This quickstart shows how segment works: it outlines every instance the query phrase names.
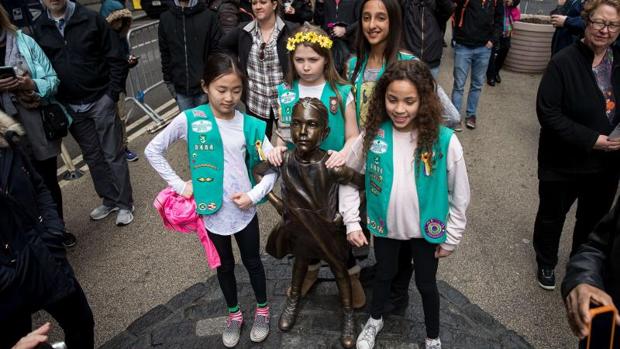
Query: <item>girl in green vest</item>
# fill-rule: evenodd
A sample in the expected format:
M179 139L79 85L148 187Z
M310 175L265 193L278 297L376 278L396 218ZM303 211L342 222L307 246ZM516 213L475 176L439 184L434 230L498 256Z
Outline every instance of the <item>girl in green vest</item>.
M267 157L274 166L279 166L282 162L282 154L291 143L290 129L293 107L301 98L316 98L321 100L328 112L328 121L329 133L327 137L321 144L320 148L331 154L326 164L329 168L343 165L347 150L347 143L355 139L359 134L355 114L355 107L354 98L351 92L351 85L339 76L335 68L331 51L332 41L322 29L311 25L303 25L287 40L287 49L289 53L289 70L286 78L286 82L277 86L279 110L278 131L279 137L276 143L276 149ZM363 289L359 280L359 269L351 252L348 265L353 285L354 308L360 308L364 306L366 301ZM320 264L317 260L311 263L302 288L303 297L317 280Z
M356 114L360 128L364 127L368 113L368 106L376 83L391 63L402 60L419 60L416 56L411 53L399 50L401 45L402 17L401 7L398 0L363 0L361 6L362 12L357 24L356 48L357 56L352 57L347 64L347 78L353 85L356 103ZM440 98L443 108L442 115L448 124L460 119L458 112L443 89L437 85L437 93Z
M469 184L461 145L450 129L441 126L441 105L435 91L435 82L428 67L420 61L399 61L392 64L378 81L370 103L366 129L352 145L347 162L348 166L365 174L365 191L367 203L367 226L374 239L374 252L377 264L369 319L357 339L357 349L369 349L374 347L376 334L383 328L383 317L390 294L391 283L397 273L402 250L407 249L415 270L415 283L421 295L426 328L426 348L442 348L439 336L439 298L436 281L438 258L449 256L459 243L466 224L465 212L469 202ZM360 227L359 209L360 195L354 187L340 186L340 208L347 231L347 239L355 246L362 246L369 243Z
M217 269L217 277L227 305L229 314L222 337L225 347L234 347L239 341L243 318L237 299L237 288L234 270L235 261L232 250L232 237L234 236L240 251L242 261L248 272L257 302L250 338L253 342L262 342L269 333L269 310L266 294L266 278L259 251L259 228L255 206L272 189L276 179L276 173L267 174L260 182L255 184L250 173L254 165L261 161L263 150L266 154L273 148L265 134L266 123L236 110L243 91L243 75L231 57L223 54L214 54L208 59L202 82L202 88L208 97L209 103L186 111L175 118L170 125L153 139L145 150L145 154L152 166L171 187L179 194L196 201L197 212L201 215L210 239L213 243L222 263ZM179 139L185 139L188 145L187 152L192 180L185 181L179 177L164 157L168 148Z

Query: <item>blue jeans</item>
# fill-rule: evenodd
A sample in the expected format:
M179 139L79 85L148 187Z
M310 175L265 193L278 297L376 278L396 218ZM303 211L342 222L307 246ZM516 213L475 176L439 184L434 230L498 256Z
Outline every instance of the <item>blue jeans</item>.
M189 109L194 108L207 102L207 96L202 93L194 95L189 96L181 94L177 92L176 95L176 101L181 112Z
M486 46L474 47L469 47L456 43L454 50L455 54L454 61L454 71L453 69L454 81L452 95L452 103L460 113L462 99L464 92L464 86L467 79L470 68L472 73L470 89L467 100L466 113L466 117L475 116L480 95L486 76L486 72L492 50Z

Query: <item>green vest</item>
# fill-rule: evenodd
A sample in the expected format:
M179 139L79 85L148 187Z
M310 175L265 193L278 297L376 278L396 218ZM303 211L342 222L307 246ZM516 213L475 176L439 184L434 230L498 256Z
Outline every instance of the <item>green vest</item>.
M335 92L328 83L326 83L320 99L326 107L328 111L328 125L330 131L326 139L321 143L320 148L326 151L331 150L339 151L344 147L345 141L345 119L344 114ZM292 118L292 114L293 108L300 98L299 91L298 80L295 80L291 89L287 84L283 83L277 86L278 98L280 106L280 117L281 123L290 125ZM337 85L337 89L343 101L345 106L347 97L351 90L352 86L348 84L344 85Z
M188 154L197 214L208 215L217 212L222 205L224 169L224 153L223 144L215 118L209 105L205 104L185 111L187 119L187 134ZM243 130L246 143L246 164L250 181L254 187L255 183L252 174L252 170L257 163L261 161L258 150L264 140L266 126L265 122L244 114Z
M453 131L441 125L438 139L434 146L431 160L432 168L430 175L426 173L424 162L418 159L417 153L414 165L415 181L418 198L420 222L420 229L423 237L429 242L435 244L443 243L446 239L446 224L449 211L447 165L447 154L450 141ZM393 159L393 128L391 120L383 122L367 154L365 179L367 204L367 225L369 230L373 235L383 237L388 236L387 221L387 215L392 186L394 166Z
M363 127L360 122L361 114L361 110L360 110L362 98L362 85L364 82L363 76L366 69L368 58L366 57L363 62L357 77L355 81L352 81L356 104L356 115L359 127ZM354 71L357 60L357 56L353 56L348 62L347 71L347 77L351 79ZM402 52L398 52L397 57L398 61L407 60L411 60L418 59L415 55L407 53ZM385 61L379 72L378 77L379 78L384 74L386 67Z

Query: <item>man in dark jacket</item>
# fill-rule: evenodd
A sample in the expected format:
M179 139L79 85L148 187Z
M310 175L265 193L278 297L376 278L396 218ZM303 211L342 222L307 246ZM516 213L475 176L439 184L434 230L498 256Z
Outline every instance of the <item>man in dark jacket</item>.
M115 106L120 94L124 89L123 83L129 65L120 52L118 42L112 39L112 30L103 18L93 11L67 0L43 0L46 9L34 26L34 37L51 62L61 81L56 98L66 106L73 118L71 132L81 148L85 161L88 165L97 194L103 199L103 203L90 213L91 220L103 219L113 212L118 211L116 222L119 226L133 222L133 199L128 166L121 139L121 124L116 114Z
M0 113L0 328L0 348L9 348L32 329L31 314L42 309L50 313L59 323L65 333L65 341L69 348L81 348L88 349L94 347L94 322L92 313L85 296L66 257L66 252L62 244L65 227L57 212L55 204L42 179L36 172L17 144L23 131L15 122L4 113Z
M163 78L170 92L175 99L181 111L195 107L206 102L206 97L200 85L205 62L210 54L216 51L221 35L215 13L207 9L204 3L197 0L174 0L169 9L160 16L159 33L159 41Z
M316 0L314 16L314 23L318 25L330 35L334 42L331 50L334 57L334 61L337 71L343 76L344 69L346 65L346 61L349 57L351 52L354 48L354 43L358 20L361 10L361 0Z
M455 43L454 71L453 69L454 81L452 95L452 101L457 110L461 110L462 100L466 80L470 69L472 73L470 89L468 94L465 120L467 128L476 129L476 113L481 90L485 81L488 64L493 46L497 45L503 29L504 6L502 0L456 0L456 6L454 20L453 36Z
M611 305L617 308L620 303L620 204L618 200L613 210L598 224L593 233L589 235L588 242L582 245L578 251L572 256L567 266L566 275L562 284L562 293L565 303L570 326L574 333L581 339L589 335L588 328L591 320L587 314L593 303L600 306ZM620 315L616 319L615 342L615 348L620 348Z
M284 20L302 25L306 22L312 22L314 14L310 0L283 0L283 12L282 16Z
M400 3L403 9L404 39L404 47L413 53L429 66L434 77L437 78L443 50L443 40L444 32L441 25L448 20L454 11L454 2L451 0L405 0Z

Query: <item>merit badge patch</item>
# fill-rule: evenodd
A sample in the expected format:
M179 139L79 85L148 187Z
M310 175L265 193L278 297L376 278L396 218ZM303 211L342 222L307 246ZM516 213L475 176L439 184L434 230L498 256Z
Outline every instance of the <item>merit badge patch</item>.
M292 91L287 91L289 92L284 92L280 97L280 103L283 104L288 104L294 101L296 97L296 93Z
M430 219L425 223L424 228L425 232L430 238L435 239L439 238L445 235L446 233L445 224L439 220L437 219Z
M194 121L191 125L192 130L197 133L206 133L212 130L212 122L208 120L196 120L198 121Z
M212 210L216 209L217 207L216 203L212 202L213 203L209 203L207 206L207 209Z
M338 101L337 97L330 97L329 102L329 107L330 111L332 114L336 114L338 109Z
M192 110L193 115L196 117L201 117L206 118L206 113L204 111L198 110Z
M382 154L386 153L388 148L388 144L384 141L379 139L374 139L370 147L370 151L376 154Z

